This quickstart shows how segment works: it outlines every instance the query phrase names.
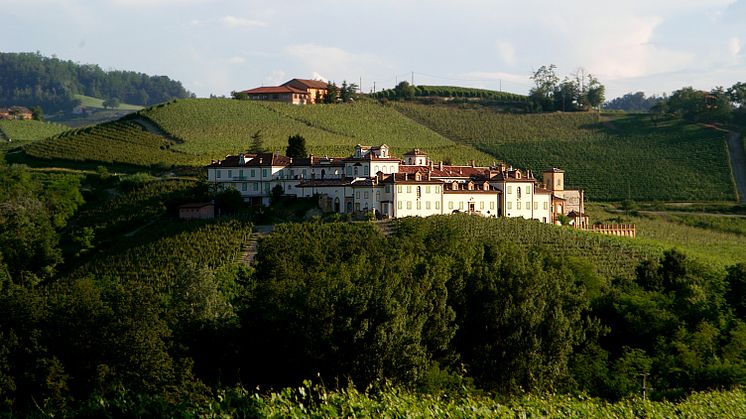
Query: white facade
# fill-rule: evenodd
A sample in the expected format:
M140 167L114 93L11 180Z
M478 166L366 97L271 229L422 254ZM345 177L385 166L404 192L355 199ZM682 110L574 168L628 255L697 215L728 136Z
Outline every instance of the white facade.
M372 147L356 145L352 158L317 158L293 159L268 153L253 155L228 156L225 160L211 164L208 168L208 181L221 187L234 188L248 201L268 205L273 188L279 185L285 195L304 197L318 196L320 206L327 211L342 213L354 213L375 212L385 217L425 216L463 212L490 217L521 217L547 223L556 222L556 214L566 214L567 198L572 198L576 212L582 213L583 191L564 190L564 172L558 169L544 172L545 181L551 182L544 190L529 171L514 170L503 165L492 167L462 166L444 166L441 162L436 166L418 148L406 154L406 163L391 157L387 146Z

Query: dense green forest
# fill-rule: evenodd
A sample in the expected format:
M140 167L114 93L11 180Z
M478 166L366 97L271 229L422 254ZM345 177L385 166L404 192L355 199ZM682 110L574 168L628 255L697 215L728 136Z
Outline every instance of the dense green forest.
M165 76L150 76L139 72L114 70L104 71L98 65L83 64L43 56L38 53L0 53L0 106L22 105L27 106L41 106L47 113L70 110L80 102L73 96L78 94L105 99L115 98L124 103L146 106L167 101L172 99L189 97L190 93L184 89L180 82L172 80Z
M251 220L241 216L194 222L177 221L174 207L189 200L210 198L212 193L198 180L157 179L144 174L116 176L101 168L95 172L41 172L2 164L0 176L0 410L22 416L172 415L179 411L206 415L222 413L282 416L294 414L347 415L353 407L374 416L397 409L439 412L477 411L488 415L515 412L620 412L693 412L719 400L744 400L738 386L746 383L746 261L705 264L665 245L590 234L520 219L486 219L460 215L391 221L385 234L376 223L308 222L281 224L259 242L254 265L239 262L250 237ZM641 373L646 375L647 396L658 403L628 400L641 392ZM727 393L689 394L723 388ZM693 224L696 219L683 217L680 222ZM726 228L724 219L713 227Z

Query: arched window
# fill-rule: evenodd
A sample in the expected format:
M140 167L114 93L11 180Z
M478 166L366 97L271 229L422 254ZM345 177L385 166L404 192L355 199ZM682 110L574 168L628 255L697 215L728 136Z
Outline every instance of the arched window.
M520 199L521 197L521 188L519 187L517 187L517 199Z
M416 190L417 195L417 199L420 199L421 197L421 186L417 186L417 192Z

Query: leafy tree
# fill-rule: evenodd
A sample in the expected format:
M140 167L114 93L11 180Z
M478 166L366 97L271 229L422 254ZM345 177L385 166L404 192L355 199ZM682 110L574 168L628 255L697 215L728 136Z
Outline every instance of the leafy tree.
M555 94L558 91L560 79L556 74L557 65L552 64L548 66L542 66L532 74L531 79L535 82L535 87L530 90L529 97L535 105L539 111L550 111L554 110Z
M108 108L113 109L119 107L120 103L119 99L115 97L111 97L111 98L106 99L103 103L104 108Z
M263 134L261 130L257 130L254 134L251 135L251 140L250 145L248 149L248 153L254 154L263 153L267 151L264 145Z
M605 100L605 86L600 83L595 77L588 73L588 80L587 89L586 93L587 103L590 108L594 108L599 109Z
M295 134L288 138L288 145L286 151L286 156L293 158L302 158L308 156L308 153L306 147L306 141L304 137L299 134Z
M727 275L726 280L728 288L725 296L727 301L734 309L737 315L742 319L746 319L746 263L741 263L736 265L730 266L727 270Z
M654 95L646 98L645 92L640 91L633 93L628 93L620 97L615 98L604 105L604 109L615 110L621 110L629 112L647 112L651 111L651 108L665 99L665 97L659 97Z
M394 89L395 94L397 99L410 99L414 98L415 94L415 87L411 85L406 81L401 81Z
M31 108L32 114L32 118L35 120L40 121L44 121L44 114L42 109L41 106L35 106Z
M334 82L329 82L327 85L327 92L324 98L324 103L329 104L333 104L337 103L339 96L339 89Z

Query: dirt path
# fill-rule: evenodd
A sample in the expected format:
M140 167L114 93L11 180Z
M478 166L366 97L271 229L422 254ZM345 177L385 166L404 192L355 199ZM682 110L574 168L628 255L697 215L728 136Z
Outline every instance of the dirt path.
M178 144L183 143L183 140L180 139L163 130L159 126L149 119L141 116L139 116L132 120L145 128L145 130L152 134L164 137Z
M257 253L257 246L259 239L266 236L271 233L274 229L274 225L258 225L254 226L254 230L251 235L248 242L244 248L242 253L241 262L247 266L252 264L254 260Z
M740 203L746 203L746 153L740 134L735 132L729 132L727 136L728 140L728 147L730 158L731 166L735 181L739 200Z

